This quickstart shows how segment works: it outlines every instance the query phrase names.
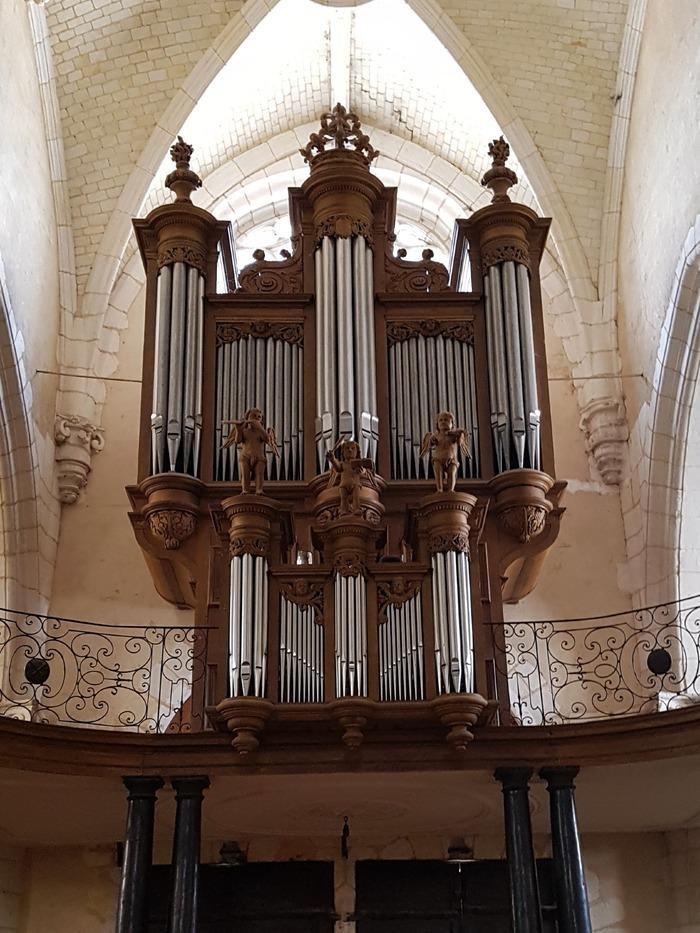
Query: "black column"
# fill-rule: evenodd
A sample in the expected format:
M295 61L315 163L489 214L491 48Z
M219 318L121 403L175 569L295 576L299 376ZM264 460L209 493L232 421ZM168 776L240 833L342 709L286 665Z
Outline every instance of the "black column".
M576 766L541 769L540 776L547 782L550 799L551 829L554 867L556 882L560 933L592 933L586 884L574 800L574 780L579 770Z
M495 771L495 779L501 783L504 799L507 861L509 869L513 933L542 933L542 919L537 874L533 845L528 794L528 783L533 770L524 768L500 768Z
M145 933L147 918L149 876L152 860L154 817L157 790L165 783L158 777L135 776L122 778L128 792L128 811L121 880L117 913L116 933Z
M171 782L176 792L176 818L173 848L173 884L170 908L169 933L196 933L197 915L197 892L199 868L201 827L201 811L203 792L209 785L209 778L204 776L173 778Z

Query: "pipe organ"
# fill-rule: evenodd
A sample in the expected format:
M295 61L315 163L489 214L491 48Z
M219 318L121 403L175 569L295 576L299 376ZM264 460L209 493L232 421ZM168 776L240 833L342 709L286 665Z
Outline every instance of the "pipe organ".
M559 528L562 483L555 480L538 269L550 222L507 196L515 180L503 139L491 143L492 166L482 181L493 193L492 203L457 223L449 271L426 250L417 262L393 251L396 195L371 171L377 154L355 115L336 105L302 151L310 173L301 188L289 190L293 251L272 262L258 249L251 264L237 273L230 227L190 202L200 179L190 167L193 148L179 139L171 151L177 166L165 182L177 197L134 224L148 277L138 484L128 488L134 530L160 595L191 612L208 633L207 675L178 714L178 729L205 707L212 727L230 733L235 750L247 756L268 743L274 748L317 723L319 740L334 732L353 753L372 735L440 730L458 751L492 720L510 721L509 683L495 661L503 652L503 607L531 591ZM229 291L217 291L217 269L224 266Z

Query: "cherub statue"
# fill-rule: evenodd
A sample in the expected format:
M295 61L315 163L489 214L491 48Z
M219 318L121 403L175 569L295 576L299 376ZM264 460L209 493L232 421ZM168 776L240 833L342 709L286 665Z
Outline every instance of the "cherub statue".
M331 470L328 487L339 484L340 492L340 514L355 513L360 511L360 502L359 498L363 475L368 477L373 486L373 463L371 459L361 457L359 444L355 441L341 438L336 444L332 451L326 452L326 459L330 466ZM340 457L335 456L339 450Z
M454 427L454 415L450 412L444 411L437 414L435 431L427 433L424 437L420 451L420 457L424 456L431 449L437 492L453 492L455 488L458 465L458 448L464 456L470 457L469 444L469 433L464 429Z
M265 455L266 447L270 447L274 455L279 458L280 454L273 427L263 427L263 412L256 408L250 408L241 420L221 421L225 424L233 425L222 447L227 448L234 445L239 448L239 468L243 493L251 493L251 477L253 477L255 486L254 493L260 495L262 491L266 459Z

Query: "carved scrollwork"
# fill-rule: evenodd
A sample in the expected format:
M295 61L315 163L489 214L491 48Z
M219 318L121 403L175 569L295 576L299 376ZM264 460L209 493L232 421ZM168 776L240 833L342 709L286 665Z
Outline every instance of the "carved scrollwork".
M187 539L194 533L196 526L196 515L189 511L178 509L161 509L150 512L147 517L150 532L162 540L167 550L177 550L183 541Z
M244 554L249 554L257 556L266 556L269 542L267 538L262 536L232 536L230 539L229 551L231 557L241 556Z
M448 271L444 265L433 260L433 251L429 249L423 250L421 261L411 261L405 260L406 250L400 249L395 257L391 255L385 255L386 290L391 293L437 292L450 291Z
M312 607L318 620L322 615L324 602L323 595L324 586L323 582L309 580L302 578L280 584L280 592L285 599L301 607Z
M334 504L323 509L317 514L316 521L319 526L324 527L341 517L344 517L340 510L339 504ZM352 513L356 516L360 517L369 524L373 526L379 526L381 523L381 514L376 510L370 507L365 506L361 506L358 512Z
M530 268L530 256L526 245L521 243L500 243L492 246L484 250L481 257L482 261L482 265L485 269L497 264L510 261L522 264Z
M402 342L414 336L433 337L440 336L453 339L473 346L474 338L473 321L449 321L423 320L387 322L387 341L389 345Z
M342 576L353 576L364 575L366 570L366 564L364 555L357 553L342 552L335 555L333 565L336 572Z
M261 248L253 252L254 262L243 268L239 275L239 283L238 292L265 294L300 294L302 290L302 272L300 243L299 238L293 238L294 251L293 255L286 254L284 260L265 260L265 252Z
M371 146L368 136L362 130L361 123L356 114L347 111L339 102L332 111L322 114L319 132L311 134L308 142L305 148L299 150L305 161L312 165L319 154L325 151L327 143L333 143L336 149L352 149L361 155L367 167L380 153Z
M544 528L547 512L546 508L530 504L524 504L505 509L498 514L499 521L504 530L523 544L527 543L533 538L540 534Z
M399 606L411 599L417 594L421 586L421 580L411 580L401 576L388 581L378 582L377 587L378 613L380 619L385 619L388 605Z
M458 532L450 534L436 534L431 536L429 540L429 549L431 553L441 553L451 551L469 553L469 535L465 532Z
M158 255L158 268L177 262L183 262L190 266L196 268L203 274L205 273L206 257L204 251L194 246L187 244L175 245L164 248Z
M325 237L335 237L343 239L353 236L361 236L365 238L369 245L373 246L373 226L369 221L343 213L328 215L315 226L315 237L317 244Z
M247 322L218 322L216 330L216 345L235 342L247 336L278 339L293 345L303 346L303 324L299 322L258 321Z

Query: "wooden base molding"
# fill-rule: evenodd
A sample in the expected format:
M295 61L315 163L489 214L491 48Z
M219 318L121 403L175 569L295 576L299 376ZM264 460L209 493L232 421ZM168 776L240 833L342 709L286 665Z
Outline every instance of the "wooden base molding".
M362 698L344 698L336 701L330 705L330 713L343 729L342 737L343 745L352 750L358 749L364 740L364 730L373 717L375 710L375 704L370 700Z
M214 707L207 710L210 721L220 731L228 730L234 736L231 744L241 757L245 757L257 750L260 744L259 736L263 731L267 722L272 714L274 707L269 701L252 697L226 698Z
M487 700L478 694L467 693L463 694L445 694L431 701L431 707L442 725L449 728L446 739L456 752L464 752L474 739L474 734L470 730L484 713L487 707Z

